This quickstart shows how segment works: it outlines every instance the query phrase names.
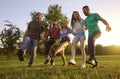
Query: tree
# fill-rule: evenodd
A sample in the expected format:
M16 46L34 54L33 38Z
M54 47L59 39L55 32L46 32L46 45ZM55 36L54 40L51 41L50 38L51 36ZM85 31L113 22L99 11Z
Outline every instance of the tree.
M35 11L31 12L30 15L33 22L35 20L35 16L37 12Z
M63 8L57 4L53 4L55 5L50 5L48 8L48 13L44 14L45 18L45 19L49 24L51 28L51 22L55 20L58 20L56 21L61 22L63 20L67 20L68 22L68 17L67 16L63 14L61 9Z
M10 60L11 58L12 52L15 48L16 50L16 46L17 47L19 43L19 39L21 36L21 32L19 28L15 27L15 25L14 25L10 22L8 20L4 21L6 22L5 26L7 27L5 29L1 31L0 37L2 45L1 43L1 45L5 50L7 55L9 58Z

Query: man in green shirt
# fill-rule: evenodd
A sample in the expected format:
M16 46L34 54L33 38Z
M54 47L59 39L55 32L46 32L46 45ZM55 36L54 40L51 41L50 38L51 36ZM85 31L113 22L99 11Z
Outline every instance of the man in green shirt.
M88 51L90 55L90 57L88 61L85 62L92 65L93 65L93 69L94 67L98 67L98 63L95 57L95 40L100 37L101 33L100 29L98 25L98 21L104 22L102 23L106 25L106 31L109 31L107 32L111 31L111 28L106 20L102 18L99 14L95 13L90 13L90 10L88 6L84 6L82 9L85 16L87 16L85 20L86 27L88 30Z

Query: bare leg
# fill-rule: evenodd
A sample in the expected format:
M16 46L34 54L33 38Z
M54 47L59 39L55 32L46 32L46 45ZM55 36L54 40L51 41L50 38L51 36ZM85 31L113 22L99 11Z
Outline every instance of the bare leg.
M64 66L68 65L66 63L66 58L64 54L64 49L63 49L60 54L61 54L61 57L63 61L63 66Z
M64 50L69 44L69 42L63 42L60 46L56 51L54 55L55 56L60 52Z
M71 59L75 59L75 55L76 45L78 43L79 39L75 38L74 38L72 42L71 53Z
M86 60L86 56L85 49L85 40L84 39L80 39L80 47L82 58L82 64L85 64Z

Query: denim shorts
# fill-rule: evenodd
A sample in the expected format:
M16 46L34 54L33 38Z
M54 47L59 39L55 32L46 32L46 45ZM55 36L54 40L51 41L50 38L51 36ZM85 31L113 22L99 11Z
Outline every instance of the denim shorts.
M69 42L71 40L67 37L63 37L60 42L60 44L67 41Z
M78 33L76 33L74 34L75 38L82 39L86 39L85 33L86 32L82 31Z

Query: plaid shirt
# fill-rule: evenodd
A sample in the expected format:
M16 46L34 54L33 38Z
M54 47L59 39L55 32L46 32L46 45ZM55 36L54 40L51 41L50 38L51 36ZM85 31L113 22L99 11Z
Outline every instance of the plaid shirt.
M53 27L49 29L47 33L47 38L49 35L51 39L59 39L60 37L60 29L57 27Z
M31 21L28 26L29 33L28 31L27 36L29 36L31 38L35 39L40 40L40 35L44 30L44 26L42 21L39 22L35 21Z

